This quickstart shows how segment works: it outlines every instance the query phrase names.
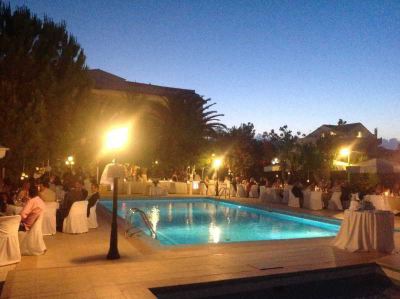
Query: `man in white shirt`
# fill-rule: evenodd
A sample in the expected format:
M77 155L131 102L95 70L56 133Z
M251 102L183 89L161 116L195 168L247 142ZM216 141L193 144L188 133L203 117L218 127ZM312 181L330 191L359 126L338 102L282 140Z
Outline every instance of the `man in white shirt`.
M40 193L39 195L41 199L45 202L56 202L56 193L52 190L49 187L49 182L47 181L42 181L40 184Z

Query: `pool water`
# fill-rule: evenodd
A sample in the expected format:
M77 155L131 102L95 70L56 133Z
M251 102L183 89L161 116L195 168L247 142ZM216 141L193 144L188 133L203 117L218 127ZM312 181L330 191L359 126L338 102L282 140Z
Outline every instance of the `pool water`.
M303 218L283 213L258 209L206 198L189 199L162 199L156 200L150 199L120 200L118 204L118 215L124 219L130 208L135 207L144 211L157 234L157 238L162 245L201 244L269 240L311 238L335 236L339 229L339 224L334 222ZM139 214L135 214L132 218L133 225L142 229L147 234L151 234L145 226ZM112 201L100 201L110 212L112 208Z

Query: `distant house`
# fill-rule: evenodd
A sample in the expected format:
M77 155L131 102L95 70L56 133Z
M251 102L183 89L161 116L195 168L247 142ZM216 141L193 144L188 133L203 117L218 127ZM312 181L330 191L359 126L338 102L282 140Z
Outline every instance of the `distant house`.
M315 141L319 139L319 138L323 138L329 136L336 136L337 138L349 140L364 139L376 139L377 132L375 129L375 134L371 133L364 125L358 122L358 123L345 124L339 125L329 125L325 124L321 126L305 137L302 140L306 142L309 141Z
M377 134L377 129L374 130L374 133L370 132L362 123L359 122L355 123L336 125L331 125L325 124L321 126L308 135L301 139L300 140L301 143L306 143L310 142L314 143L318 140L322 138L332 138L335 142L336 146L341 147L351 147L352 151L357 151L368 156L375 156L379 145L381 143L381 139L378 139Z

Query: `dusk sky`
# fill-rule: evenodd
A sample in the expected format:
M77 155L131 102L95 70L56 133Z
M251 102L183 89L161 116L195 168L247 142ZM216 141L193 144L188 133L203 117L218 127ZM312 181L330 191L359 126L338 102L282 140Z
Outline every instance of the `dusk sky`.
M362 122L371 131L378 126L380 138L400 137L400 1L199 1L99 1L77 1L35 1L10 1L13 7L24 4L40 17L45 14L57 21L66 20L68 31L75 35L86 53L88 66L105 70L128 80L159 85L192 89L217 103L216 109L226 116L221 120L229 126L252 121L259 133L286 124L295 131L309 132L324 123L335 124L340 117L349 122Z

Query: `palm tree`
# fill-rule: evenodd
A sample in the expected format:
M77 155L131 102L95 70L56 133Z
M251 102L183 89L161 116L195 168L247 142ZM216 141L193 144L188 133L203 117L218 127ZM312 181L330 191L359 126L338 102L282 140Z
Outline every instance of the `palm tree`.
M226 129L226 126L220 122L220 117L224 115L219 113L215 110L210 110L216 103L211 103L211 99L205 99L194 93L183 93L185 94L174 95L166 97L163 105L158 105L153 111L153 116L156 120L154 123L154 127L158 134L159 143L156 147L158 157L166 162L166 167L172 168L183 167L195 164L203 150L208 145L208 140L215 137L217 131Z

